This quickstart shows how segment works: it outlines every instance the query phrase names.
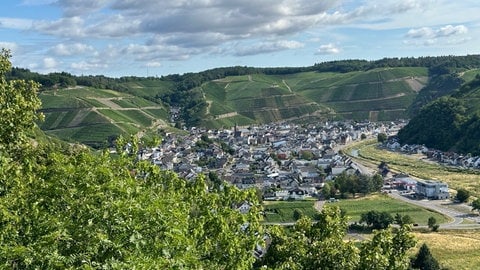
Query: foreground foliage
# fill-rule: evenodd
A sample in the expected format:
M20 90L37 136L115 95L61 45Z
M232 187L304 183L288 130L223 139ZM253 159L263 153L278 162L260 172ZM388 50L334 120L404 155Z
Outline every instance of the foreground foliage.
M318 217L318 221L314 223L307 217L301 218L288 234L283 227L274 227L271 231L271 244L268 252L262 262L265 265L274 269L408 269L409 259L406 252L416 244L409 232L409 226L403 226L397 229L390 228L385 230L377 231L371 241L365 241L358 245L352 241L345 241L347 226L347 220L339 208L325 208Z

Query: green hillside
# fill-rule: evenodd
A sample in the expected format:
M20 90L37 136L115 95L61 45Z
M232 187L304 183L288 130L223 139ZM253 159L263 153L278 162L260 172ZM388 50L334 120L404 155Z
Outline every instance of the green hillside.
M16 68L9 76L13 79L18 78L34 79L40 82L50 82L42 88L41 97L46 118L40 125L44 131L69 141L79 141L94 146L101 146L120 134L143 134L143 130L161 125L190 126L203 126L209 128L230 127L234 125L247 125L289 120L296 121L340 120L344 119L382 121L392 121L400 118L408 119L417 114L424 105L440 97L452 95L464 84L473 81L480 72L480 55L407 58L389 58L373 61L349 60L320 63L309 67L275 68L229 67L212 69L196 73L176 74L160 77L141 78L137 77L110 78L102 76L74 76L67 73L43 75ZM476 94L470 93L470 100L478 100ZM170 116L170 108L175 108L176 113Z
M406 112L419 90L425 86L428 80L428 68L403 67L405 68L379 68L374 70L343 73L323 72L306 72L284 75L273 75L257 74L238 76L231 76L218 80L207 82L201 86L207 105L205 120L202 124L213 127L229 125L239 121L246 124L253 123L261 123L305 117L313 115L341 119L346 118L350 119L391 120L401 118L408 118Z
M401 141L405 143L425 144L426 146L445 151L453 151L467 154L480 155L480 75L478 74L467 83L463 84L461 88L455 91L452 95L439 98L423 107L419 114L412 118L408 125L403 128L398 134Z
M400 67L398 68L378 68L366 71L356 71L344 73L311 71L281 75L251 74L227 77L208 81L197 87L185 91L183 96L174 91L175 83L159 80L131 79L121 84L123 91L118 91L80 86L56 90L41 91L40 97L43 103L42 110L46 117L40 126L46 133L54 135L64 140L84 143L93 146L105 145L119 134L135 134L147 128L170 122L169 109L162 104L162 98L168 97L170 103L184 99L202 99L196 102L197 111L191 110L190 114L201 119L200 125L210 128L230 127L234 125L247 125L305 118L349 119L390 120L408 117L406 112L419 90L428 83L428 69L419 67ZM179 119L187 117L184 112ZM199 106L205 103L205 109Z
M99 147L104 146L120 134L127 135L135 134L139 132L155 125L164 124L164 119L168 119L168 110L163 106L140 97L116 91L103 89L98 89L86 87L71 88L56 90L50 90L41 92L39 96L42 102L42 111L45 116L45 120L39 123L40 128L48 134L53 135L63 140L74 142L80 142L95 147Z

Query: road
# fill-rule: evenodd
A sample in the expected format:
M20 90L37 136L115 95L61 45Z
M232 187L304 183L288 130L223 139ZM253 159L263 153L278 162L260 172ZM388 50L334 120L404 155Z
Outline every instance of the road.
M428 209L435 211L444 215L450 218L452 220L448 223L440 224L440 228L451 229L480 229L480 216L473 214L470 207L464 204L460 204L454 203L448 200L419 200L411 198L407 195L402 195L397 191L393 191L387 194L391 197L412 204Z

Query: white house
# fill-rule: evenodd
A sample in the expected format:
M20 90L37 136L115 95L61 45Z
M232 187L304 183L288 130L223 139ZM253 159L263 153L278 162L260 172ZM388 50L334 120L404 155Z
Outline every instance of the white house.
M439 181L429 180L424 180L422 181L417 181L416 188L416 193L418 196L430 199L445 199L449 198L448 184Z

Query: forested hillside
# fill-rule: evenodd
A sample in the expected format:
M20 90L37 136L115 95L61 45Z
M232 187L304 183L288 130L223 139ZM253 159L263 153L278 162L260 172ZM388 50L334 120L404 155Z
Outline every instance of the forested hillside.
M447 97L443 97L432 102L425 106L398 134L400 140L404 143L409 143L424 144L429 147L445 151L455 151L466 154L480 155L480 75L477 74L475 78Z
M97 148L108 146L118 135L130 135L169 126L183 127L202 126L209 128L231 127L235 125L247 125L289 120L300 121L315 121L329 119L346 119L380 121L390 121L398 119L407 119L417 114L422 106L437 98L449 95L474 78L480 66L480 55L456 56L407 58L387 58L375 61L349 60L319 63L309 67L262 68L244 67L232 67L218 68L196 73L176 74L166 76L145 78L135 77L110 78L103 76L75 76L64 72L43 75L20 68L14 68L6 74L8 80L15 79L33 80L41 84L40 97L43 102L42 110L46 116L45 122L37 122L45 132L71 142L80 142Z

